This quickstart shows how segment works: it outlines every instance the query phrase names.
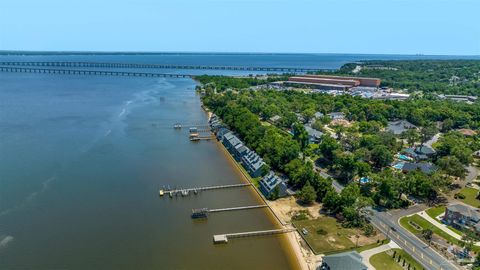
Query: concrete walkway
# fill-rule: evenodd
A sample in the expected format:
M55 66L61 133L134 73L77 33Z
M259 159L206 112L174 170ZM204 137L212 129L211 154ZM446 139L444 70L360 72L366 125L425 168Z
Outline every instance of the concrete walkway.
M462 240L462 236L453 231L447 227L448 226L440 222L436 219L431 218L425 211L422 211L417 214L419 215L431 223L436 227L440 229L448 234L458 240ZM479 241L474 244L476 246L480 246L480 241Z
M372 249L366 250L360 253L363 259L362 262L367 266L369 270L376 270L370 263L369 261L371 256L395 248L400 248L394 241L390 241L389 243Z
M432 224L446 233L458 240L461 240L462 238L460 235L453 231L448 228L447 225L440 223L438 220L434 219L428 215L425 211L422 211L418 213L421 217L425 219Z

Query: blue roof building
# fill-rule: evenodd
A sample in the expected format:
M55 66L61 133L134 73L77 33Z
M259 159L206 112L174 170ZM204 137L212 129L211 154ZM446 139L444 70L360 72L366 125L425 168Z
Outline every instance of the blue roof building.
M223 127L219 129L218 130L216 133L217 140L222 141L223 141L224 135L230 132L232 132L226 128Z
M258 177L262 176L263 172L263 167L266 165L262 158L255 152L247 148L245 152L243 154L241 158L242 163L245 168L252 177Z
M243 143L232 133L234 132L228 132L230 133L226 133L223 137L223 143L229 152L233 154L233 151L237 145Z
M242 158L246 153L248 149L243 143L239 143L241 144L237 144L233 150L233 153L232 153L234 157L237 161L241 161Z
M269 197L277 188L278 191L278 197L282 197L287 195L287 190L288 188L286 182L284 181L279 177L272 171L271 171L261 179L259 183L260 185L260 191L263 193L265 197Z
M409 129L416 129L417 127L409 122L405 120L399 120L397 121L392 121L388 122L388 124L387 131L391 132L396 135L400 135Z
M308 125L304 125L304 127L309 136L309 142L312 143L316 143L320 141L322 136L324 135L322 132L312 128L312 127Z
M356 251L349 251L351 252L346 252L330 255L323 257L323 263L319 269L324 270L367 270L368 268L362 261L362 256Z
M342 112L332 112L328 114L327 115L333 120L341 120L345 119L345 114Z
M410 163L405 163L403 167L402 166L402 171L407 172L412 171L419 170L426 174L430 174L434 173L437 169L438 168L434 165L430 163L421 162L419 163L412 163L408 162Z

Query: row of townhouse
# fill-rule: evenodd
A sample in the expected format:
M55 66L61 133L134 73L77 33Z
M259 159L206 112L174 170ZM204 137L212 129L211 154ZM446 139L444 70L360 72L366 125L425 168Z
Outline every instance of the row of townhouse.
M289 191L287 184L288 180L281 178L272 171L268 171L268 166L256 152L250 149L231 131L222 125L218 124L218 119L214 114L210 121L211 126L216 135L217 139L221 142L238 163L239 161L252 178L263 177L259 182L260 190L266 197L270 197L273 192L276 197L282 197L293 193L290 189ZM212 125L213 122L216 126Z

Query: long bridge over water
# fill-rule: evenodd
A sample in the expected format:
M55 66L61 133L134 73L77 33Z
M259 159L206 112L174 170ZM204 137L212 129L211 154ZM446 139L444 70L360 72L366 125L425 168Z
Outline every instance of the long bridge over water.
M187 78L192 77L192 75L182 74L155 73L147 72L118 71L108 71L94 70L72 69L67 69L45 68L22 67L8 66L0 66L0 72L28 73L52 74L75 75L88 75L111 76L118 76L141 77L164 77L183 78Z
M125 68L142 69L178 69L201 70L213 70L248 71L257 71L295 73L300 73L322 71L332 71L335 69L308 68L298 67L273 67L251 66L226 66L204 65L187 65L165 64L130 63L119 63L97 62L73 61L0 61L0 66L33 67L58 67L65 68L63 67L82 68L86 67L91 68L120 68L127 69Z

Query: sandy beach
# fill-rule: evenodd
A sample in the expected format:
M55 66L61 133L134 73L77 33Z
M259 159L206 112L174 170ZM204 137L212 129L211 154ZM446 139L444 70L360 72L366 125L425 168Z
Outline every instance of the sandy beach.
M288 197L284 198L281 198L274 201L268 201L268 205L286 227L293 227L291 223L291 217L296 213L305 209L311 217L315 218L319 216L321 205L317 203L313 204L312 206L306 207L299 205L294 197ZM299 234L297 231L290 233L288 233L287 238L300 266L302 270L311 270L316 269L316 265L320 258L314 254L310 248Z
M283 227L294 228L291 224L291 218L293 214L301 210L307 210L312 217L318 217L321 206L320 204L316 203L312 206L304 207L296 203L296 199L292 197L281 198L274 201L266 200L258 189L254 188L260 199L269 206L269 208L275 218L280 224ZM286 234L286 239L301 270L314 270L317 263L318 258L311 250L296 230ZM217 145L222 149L225 154L243 177L245 181L252 183L250 176L245 173L240 167L241 165L237 163L220 142L217 141ZM208 112L210 117L212 115Z

